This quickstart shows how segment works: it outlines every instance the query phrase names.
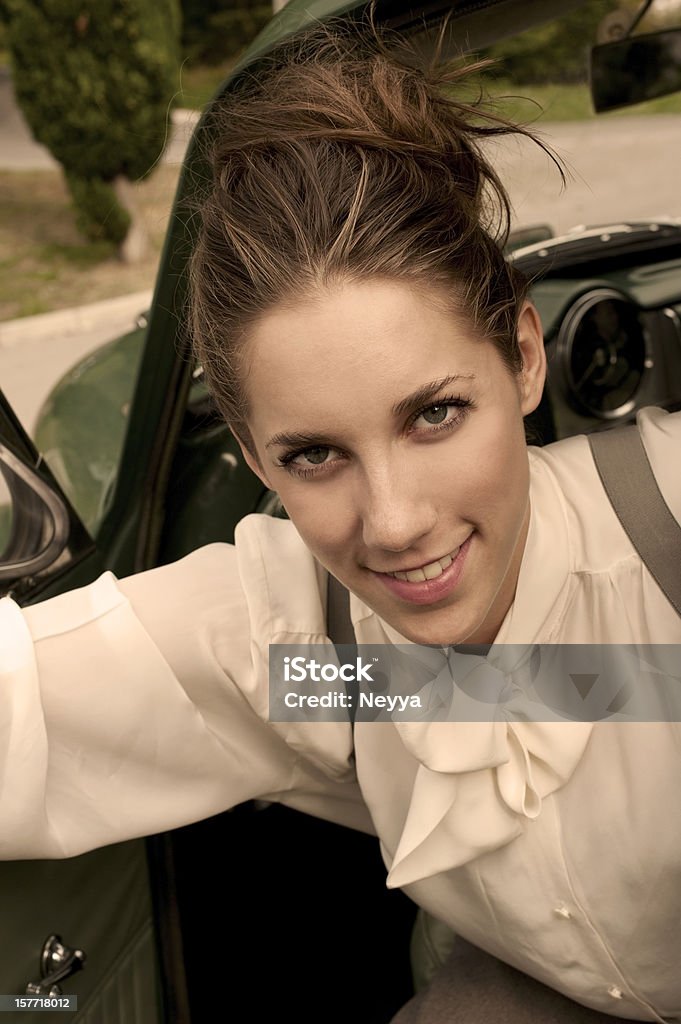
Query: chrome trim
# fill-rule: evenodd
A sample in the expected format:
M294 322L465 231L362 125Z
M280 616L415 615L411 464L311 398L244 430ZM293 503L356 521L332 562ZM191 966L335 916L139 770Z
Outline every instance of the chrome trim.
M603 421L613 421L626 416L636 408L636 396L648 371L648 361L651 357L649 335L641 324L641 333L644 345L644 363L640 381L631 399L612 410L602 411L593 408L585 402L578 390L571 371L571 360L576 333L587 312L603 301L613 299L627 304L638 313L638 306L628 295L613 288L602 287L590 290L575 301L562 319L556 343L556 354L563 376L567 396L592 416Z
M514 249L509 255L512 260L532 255L545 259L562 246L580 241L590 240L607 244L622 237L649 232L654 235L663 228L675 228L681 232L681 218L661 217L653 221L636 221L598 225L576 225L561 235L550 239Z
M681 349L681 318L675 309L671 307L666 307L661 311L662 315L671 320L675 329L678 343Z
M27 558L7 563L0 563L0 580L15 579L24 576L36 574L53 563L67 545L70 531L68 512L61 499L40 476L22 462L13 452L0 442L0 462L4 463L17 478L27 485L49 513L50 518L51 532L46 542L39 551ZM11 485L8 480L8 487L11 495Z

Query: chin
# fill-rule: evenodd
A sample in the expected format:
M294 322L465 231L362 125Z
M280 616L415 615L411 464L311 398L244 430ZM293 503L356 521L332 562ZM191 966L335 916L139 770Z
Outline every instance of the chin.
M388 616L381 616L408 641L425 646L447 647L455 644L488 642L479 638L480 630L477 621L455 622L450 608L438 612L425 613L420 619L413 617L397 617L393 620Z

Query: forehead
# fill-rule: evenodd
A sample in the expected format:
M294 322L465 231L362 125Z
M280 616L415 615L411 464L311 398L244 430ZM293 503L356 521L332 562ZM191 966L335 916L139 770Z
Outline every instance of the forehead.
M428 379L453 373L470 373L486 361L489 344L481 342L465 319L446 307L446 296L436 291L426 292L401 282L373 281L347 284L291 305L274 308L258 322L247 341L245 386L249 409L256 413L263 400L270 402L279 385L286 384L289 404L312 403L316 405L366 385L376 387L411 385L425 374Z

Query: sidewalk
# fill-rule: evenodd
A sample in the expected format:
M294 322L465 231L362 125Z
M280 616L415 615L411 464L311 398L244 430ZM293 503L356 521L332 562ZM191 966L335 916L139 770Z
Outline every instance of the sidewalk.
M88 305L0 322L0 351L4 351L27 341L55 340L78 333L106 334L109 325L114 332L113 337L118 336L121 326L127 329L141 313L147 310L151 302L152 290L115 297Z

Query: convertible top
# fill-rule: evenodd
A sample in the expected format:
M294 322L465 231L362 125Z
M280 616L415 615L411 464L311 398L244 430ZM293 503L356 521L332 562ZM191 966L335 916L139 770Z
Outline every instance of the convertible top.
M473 50L484 47L585 5L589 0L448 0L435 0L431 3L414 6L410 0L378 0L376 7L377 22L400 30L410 30L410 35L427 46L430 39L434 39L438 23L451 10L451 28L444 55ZM305 29L318 21L344 15L361 17L367 8L366 0L289 0L286 6L265 27L235 69L233 78L287 37ZM424 31L415 32L416 24L424 25Z

